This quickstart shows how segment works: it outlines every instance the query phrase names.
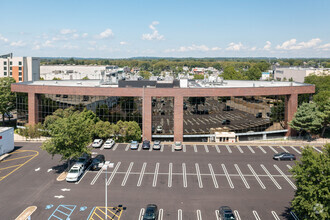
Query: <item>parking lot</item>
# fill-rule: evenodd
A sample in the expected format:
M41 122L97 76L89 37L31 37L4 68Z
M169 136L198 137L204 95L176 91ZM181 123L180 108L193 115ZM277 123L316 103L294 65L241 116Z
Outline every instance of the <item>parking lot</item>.
M184 145L182 151L174 151L170 145L165 142L160 150L130 150L129 144L116 144L110 149L93 149L93 155L104 154L106 159L114 163L114 167L105 172L101 170L97 171L87 170L76 183L59 182L55 180L58 175L53 168L60 164L58 158L50 161L50 156L43 152L31 162L31 166L23 167L19 171L32 170L31 175L13 174L0 183L9 190L25 186L27 190L20 190L18 196L14 197L16 192L8 193L0 192L1 198L19 200L16 207L10 206L2 200L0 210L8 220L17 217L28 205L35 205L39 207L31 217L37 219L105 219L105 183L108 190L108 219L141 219L147 204L153 203L158 205L159 211L159 219L215 219L219 219L217 209L221 206L228 205L233 209L237 219L294 219L290 213L290 202L294 195L295 185L288 170L294 165L294 161L276 161L271 158L276 153L285 151L296 154L298 160L303 146L265 146L215 145L201 144ZM21 148L30 150L39 148L33 145ZM24 178L25 183L13 181L20 178ZM314 147L315 151L319 152L322 147Z

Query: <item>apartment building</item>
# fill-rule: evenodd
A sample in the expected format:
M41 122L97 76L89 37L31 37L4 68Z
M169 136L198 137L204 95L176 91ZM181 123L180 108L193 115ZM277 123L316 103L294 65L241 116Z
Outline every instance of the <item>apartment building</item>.
M40 58L32 57L13 57L11 52L10 54L0 56L0 77L12 77L18 82L34 81L39 80L40 76Z

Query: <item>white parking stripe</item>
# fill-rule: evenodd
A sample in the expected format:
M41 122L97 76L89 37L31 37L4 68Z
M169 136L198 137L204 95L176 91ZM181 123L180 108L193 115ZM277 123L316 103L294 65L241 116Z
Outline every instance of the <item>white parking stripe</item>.
M170 145L172 146L172 152L176 151L174 149L174 144Z
M283 173L277 165L274 165L274 166L283 177L283 178L287 180L288 182L293 188L294 189L296 190L297 189L295 185L284 173L284 171Z
M291 148L299 154L301 154L301 152L292 146L289 147Z
M313 149L314 149L320 153L324 153L323 152L314 146L313 145Z
M164 144L162 144L161 147L160 151L163 152L164 150Z
M234 164L235 167L243 182L247 189L250 189L250 187L245 178L238 166L237 164Z
M219 215L219 210L215 210L216 220L221 220L221 218L219 217L220 213Z
M122 162L118 162L111 175L107 182L107 185L111 185L110 184L116 173L121 163Z
M173 164L171 163L169 163L169 167L168 180L168 187L172 187L172 170Z
M230 145L226 145L226 147L229 153L232 153L232 151L229 146Z
M184 143L183 148L183 152L186 152L186 145Z
M249 163L248 165L247 165L254 176L262 188L262 189L266 189L265 185L263 183L260 179L259 177Z
M291 169L293 168L289 165L285 165L290 169Z
M277 154L279 152L272 147L273 146L269 146L269 147L273 152Z
M141 186L141 185L143 178L145 170L147 164L145 161L142 166L139 178L137 185L138 187Z
M153 148L150 143L150 147L149 151L150 153L153 149Z
M185 163L182 163L182 167L183 173L182 172L183 176L183 185L186 189L187 185L187 178L186 171L186 167Z
M284 148L283 146L279 146L283 151L288 153L289 151Z
M79 181L74 184L79 184L80 182L87 173L88 171L89 173L89 170L92 165L91 163L86 169L83 175L79 180Z
M95 176L91 182L90 185L94 185L96 181L101 174L102 173L102 169L100 169Z
M258 214L255 210L253 210L253 214L256 220L261 220Z
M280 185L278 183L266 168L263 164L260 165L262 168L273 182L277 187L278 189L282 189Z
M206 153L209 153L209 150L207 145L204 145L204 146Z
M117 148L119 144L117 143L116 143L113 148L112 150L115 151Z
M142 147L142 144L138 144L138 151L141 151Z
M220 149L219 149L218 145L215 145L215 147L218 153L220 153Z
M272 214L275 219L276 220L280 220L280 219L276 213L275 211L271 211Z
M252 153L255 154L255 151L250 147L252 146L247 145L249 146L247 146Z
M127 144L126 149L125 147L125 151L129 151L128 150L130 146L130 144Z
M239 145L235 146L237 147L240 152L240 153L244 153L240 146Z
M215 174L213 168L211 164L210 163L208 164L209 168L213 181L215 188L219 188Z
M228 173L226 168L224 164L221 164L222 167L226 176L228 182L231 188L234 188L234 186Z
M261 147L263 146L258 146L258 147L264 154L268 153Z
M195 163L196 173L198 181L199 187L199 188L203 188L203 186L201 176L199 167L198 163Z
M158 174L159 168L159 163L156 163L155 172L154 174L153 185L151 186L156 187Z
M163 209L159 209L158 220L162 220L163 218Z
M144 211L145 211L144 208L141 208L139 215L139 216L138 220L142 220L143 219Z
M125 186L126 183L130 173L133 166L134 162L131 162L128 168L124 178L122 182L121 186Z
M237 220L241 220L240 216L237 210L234 210L234 215L235 215Z
M194 152L197 153L197 148L196 144L193 145L194 149Z
M196 213L197 215L197 220L202 220L201 211L199 210L198 209Z
M178 211L178 220L182 220L182 210L180 208Z
M290 211L291 216L296 220L300 220L299 219L293 211Z

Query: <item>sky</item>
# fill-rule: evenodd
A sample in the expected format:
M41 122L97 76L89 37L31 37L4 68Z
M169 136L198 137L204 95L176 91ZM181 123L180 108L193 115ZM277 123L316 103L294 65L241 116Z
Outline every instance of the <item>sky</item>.
M330 57L330 0L188 0L93 0L29 0L1 1L0 54L12 53L16 56L55 57L112 58L149 57L276 57L282 58L311 57Z

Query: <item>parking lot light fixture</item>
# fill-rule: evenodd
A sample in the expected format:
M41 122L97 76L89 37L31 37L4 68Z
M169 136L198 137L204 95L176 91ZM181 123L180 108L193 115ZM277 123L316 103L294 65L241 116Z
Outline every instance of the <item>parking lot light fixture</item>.
M105 161L104 164L100 165L102 166L102 170L105 171L105 219L107 220L107 171L108 167L111 168L115 167L114 166L114 163L110 163L110 161Z

